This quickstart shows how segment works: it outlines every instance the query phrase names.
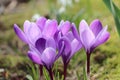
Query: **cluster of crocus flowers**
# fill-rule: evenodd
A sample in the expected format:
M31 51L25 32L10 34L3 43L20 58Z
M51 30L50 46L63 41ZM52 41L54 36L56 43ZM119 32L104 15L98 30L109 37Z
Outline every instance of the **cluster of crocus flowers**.
M109 34L107 31L107 27L103 28L101 23L99 20L95 20L90 24L90 28L88 25L85 20L83 20L80 22L79 31L77 30L75 24L68 21L61 21L60 24L54 19L53 20L47 19L43 17L41 17L35 22L25 21L24 26L23 24L24 30L22 31L15 23L14 28L14 30L18 37L29 46L28 57L35 63L46 68L50 76L50 79L52 80L54 79L53 76L52 68L55 61L61 56L63 61L64 67L64 80L66 79L66 77L67 67L73 55L83 47L85 49L87 57L87 73L89 76L90 70L90 55L95 48L101 44L107 41L110 35Z

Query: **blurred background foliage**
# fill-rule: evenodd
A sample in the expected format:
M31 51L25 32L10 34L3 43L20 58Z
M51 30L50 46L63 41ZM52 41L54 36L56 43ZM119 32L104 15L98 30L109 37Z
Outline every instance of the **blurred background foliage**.
M95 49L95 50L92 55L91 62L91 80L119 80L120 78L120 60L119 62L120 54L120 46L120 42L115 25L114 19L112 15L109 10L103 2L108 0L101 1L103 0L0 0L0 80L4 78L8 80L21 80L19 79L25 80L29 77L30 80L33 80L28 76L30 76L34 77L35 75L31 73L33 72L36 74L38 73L34 71L34 68L37 72L36 68L27 57L26 54L28 49L26 44L19 40L17 36L15 34L13 30L13 25L14 23L18 24L21 28L23 28L23 24L25 20L35 21L38 17L43 16L52 19L54 18L58 20L58 21L63 20L68 20L75 23L78 29L79 23L82 19L85 19L89 24L92 20L96 19L100 19L104 26L108 25L108 31L109 31L111 35L110 39L106 43ZM85 65L86 60L85 62L86 55L84 51L83 50L75 54L75 55L72 59L69 66L67 79L70 80L83 80L83 68ZM62 66L61 59L55 63L57 64L57 69L55 65L56 78L57 77L59 77L57 75L62 73ZM113 0L114 4L118 7L120 7L120 1L118 0ZM120 27L120 24L116 26Z
M113 4L115 3L111 0L103 0L107 7L108 7L114 18L117 30L119 35L120 35L120 9L115 5L117 4Z

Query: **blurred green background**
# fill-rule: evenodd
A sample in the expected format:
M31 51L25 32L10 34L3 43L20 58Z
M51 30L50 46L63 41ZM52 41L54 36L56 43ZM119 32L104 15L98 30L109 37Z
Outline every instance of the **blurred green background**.
M96 48L91 57L91 80L120 80L120 39L117 33L115 26L114 20L112 15L102 0L51 0L0 0L0 80L5 80L2 78L6 78L8 80L25 80L26 75L30 74L30 70L28 70L28 66L30 69L31 65L31 62L26 55L28 49L26 44L19 40L17 36L15 34L13 29L13 25L14 23L18 24L21 28L23 28L23 24L25 20L35 21L38 17L43 16L44 16L51 19L57 19L58 21L63 20L68 20L75 23L78 28L79 26L79 22L83 19L85 19L89 24L92 20L96 19L100 19L104 26L108 25L108 32L109 30L111 36L109 40L104 44ZM67 80L78 80L77 76L79 76L81 80L82 80L83 72L83 68L85 65L85 60L86 56L84 51L83 50L74 55L69 65L68 74L67 78L69 79ZM115 4L119 7L120 7L120 1L118 0L113 0ZM58 65L58 71L62 72L62 64L62 63ZM68 2L63 2L66 1Z

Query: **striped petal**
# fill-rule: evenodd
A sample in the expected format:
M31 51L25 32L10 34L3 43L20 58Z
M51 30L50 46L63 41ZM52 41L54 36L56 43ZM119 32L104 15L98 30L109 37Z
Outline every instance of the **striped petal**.
M95 37L91 30L89 28L85 30L80 34L81 41L86 50L86 51L90 51L91 44L95 39Z
M107 41L110 36L110 35L107 31L107 26L104 28L103 28L97 36L93 45L92 46L93 49Z
M56 53L56 52L53 48L49 47L50 48L46 48L43 53L41 57L41 59L44 65L49 69L50 69L55 61Z
M56 44L54 39L53 38L49 38L48 40L47 38L46 45L46 49L47 47L51 47L55 49L56 49Z
M46 23L45 27L42 33L46 38L53 37L57 30L57 27L58 25L56 20L47 20Z
M79 25L79 32L81 35L81 31L82 32L88 28L89 28L89 27L86 21L84 20L82 20Z
M60 26L58 27L60 31L61 30L63 35L67 33L70 29L71 27L71 23L68 21L64 22L61 22Z
M36 23L40 29L42 31L43 31L45 24L47 20L45 17L40 17L36 22Z
M31 23L31 25L28 30L28 32L26 32L26 34L29 39L32 43L36 43L34 42L43 35L41 35L41 30L39 28L35 23Z
M97 19L95 20L90 24L90 28L94 34L96 37L102 29L102 25L101 22Z

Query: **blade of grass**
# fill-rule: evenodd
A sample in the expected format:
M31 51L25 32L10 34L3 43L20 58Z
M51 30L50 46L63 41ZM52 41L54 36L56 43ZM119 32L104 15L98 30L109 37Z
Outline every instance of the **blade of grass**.
M49 76L45 68L43 68L43 72L45 77L45 80L50 80L49 77Z
M85 66L83 66L83 76L84 80L87 80L87 78Z
M113 0L103 0L106 5L110 11L113 15L115 21L116 27L119 35L120 37L120 9L111 1Z
M76 71L77 79L80 80L80 76L78 72L79 71Z
M39 74L38 70L39 72L38 66L34 64L31 62L29 65L31 66L27 68L29 72L33 79L34 80L38 80L39 78Z

